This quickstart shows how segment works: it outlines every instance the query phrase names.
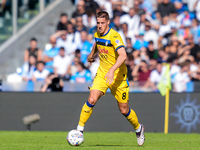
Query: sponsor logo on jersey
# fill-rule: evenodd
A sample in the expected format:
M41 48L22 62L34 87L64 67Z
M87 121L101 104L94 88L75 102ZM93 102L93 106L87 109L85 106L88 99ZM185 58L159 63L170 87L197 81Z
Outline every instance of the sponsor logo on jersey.
M101 49L100 45L98 48L98 49L100 53L103 53L108 54L108 50L104 49L106 48Z

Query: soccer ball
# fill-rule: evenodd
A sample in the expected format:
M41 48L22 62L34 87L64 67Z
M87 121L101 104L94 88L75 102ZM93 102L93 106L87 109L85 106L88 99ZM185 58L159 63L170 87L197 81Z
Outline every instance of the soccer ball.
M84 142L84 137L82 132L76 130L72 130L68 133L67 138L67 140L70 145L73 146L78 146Z

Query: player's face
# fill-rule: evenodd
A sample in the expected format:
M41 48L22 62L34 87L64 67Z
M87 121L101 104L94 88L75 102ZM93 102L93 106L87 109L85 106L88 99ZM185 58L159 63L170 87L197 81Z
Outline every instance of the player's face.
M103 35L106 33L107 33L108 29L109 29L109 25L110 21L108 20L105 19L107 18L97 18L97 29L100 34Z

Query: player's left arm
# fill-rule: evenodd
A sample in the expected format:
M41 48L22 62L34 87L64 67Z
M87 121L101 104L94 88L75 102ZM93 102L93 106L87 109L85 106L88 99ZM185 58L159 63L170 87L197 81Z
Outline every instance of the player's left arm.
M119 68L127 58L127 55L124 47L119 47L121 48L117 49L117 52L119 56L118 57L114 65L113 65L105 76L105 78L108 80L105 82L109 82L109 86L113 81L114 75L115 70Z
M97 51L96 41L93 46L92 50L88 56L87 59L88 62L94 62L95 61L94 56L98 50Z

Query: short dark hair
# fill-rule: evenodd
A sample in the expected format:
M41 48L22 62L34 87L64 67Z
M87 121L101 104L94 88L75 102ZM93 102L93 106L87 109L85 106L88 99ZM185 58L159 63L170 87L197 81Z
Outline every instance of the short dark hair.
M179 64L181 68L185 66L186 66L190 65L191 61L187 59L188 60L186 60L183 62Z
M77 15L75 18L75 19L80 18L82 18L82 15Z
M129 56L128 54L128 59L129 61L134 60L134 57L131 53Z
M60 47L60 50L64 50L65 52L65 48L64 47Z
M131 41L131 39L132 38L128 37L127 36L126 41L129 40Z
M124 22L120 25L123 26L121 25L126 25L126 27L128 27L128 23Z
M75 51L76 55L78 53L80 53L80 49L76 49Z
M96 14L96 18L106 18L104 19L109 20L109 14L105 11L100 11Z
M149 44L153 44L155 43L151 40L150 39Z
M43 61L39 61L38 60L37 65L41 63L41 64L45 65L45 62Z
M49 77L55 74L53 73L49 73L47 77Z
M143 62L146 64L147 64L147 61L143 60L140 61Z
M37 57L33 54L31 54L30 53L29 58L32 57L36 58Z
M33 37L30 39L30 42L33 41L37 42L37 39Z
M60 16L61 17L66 16L67 17L69 16L65 13L61 13Z

